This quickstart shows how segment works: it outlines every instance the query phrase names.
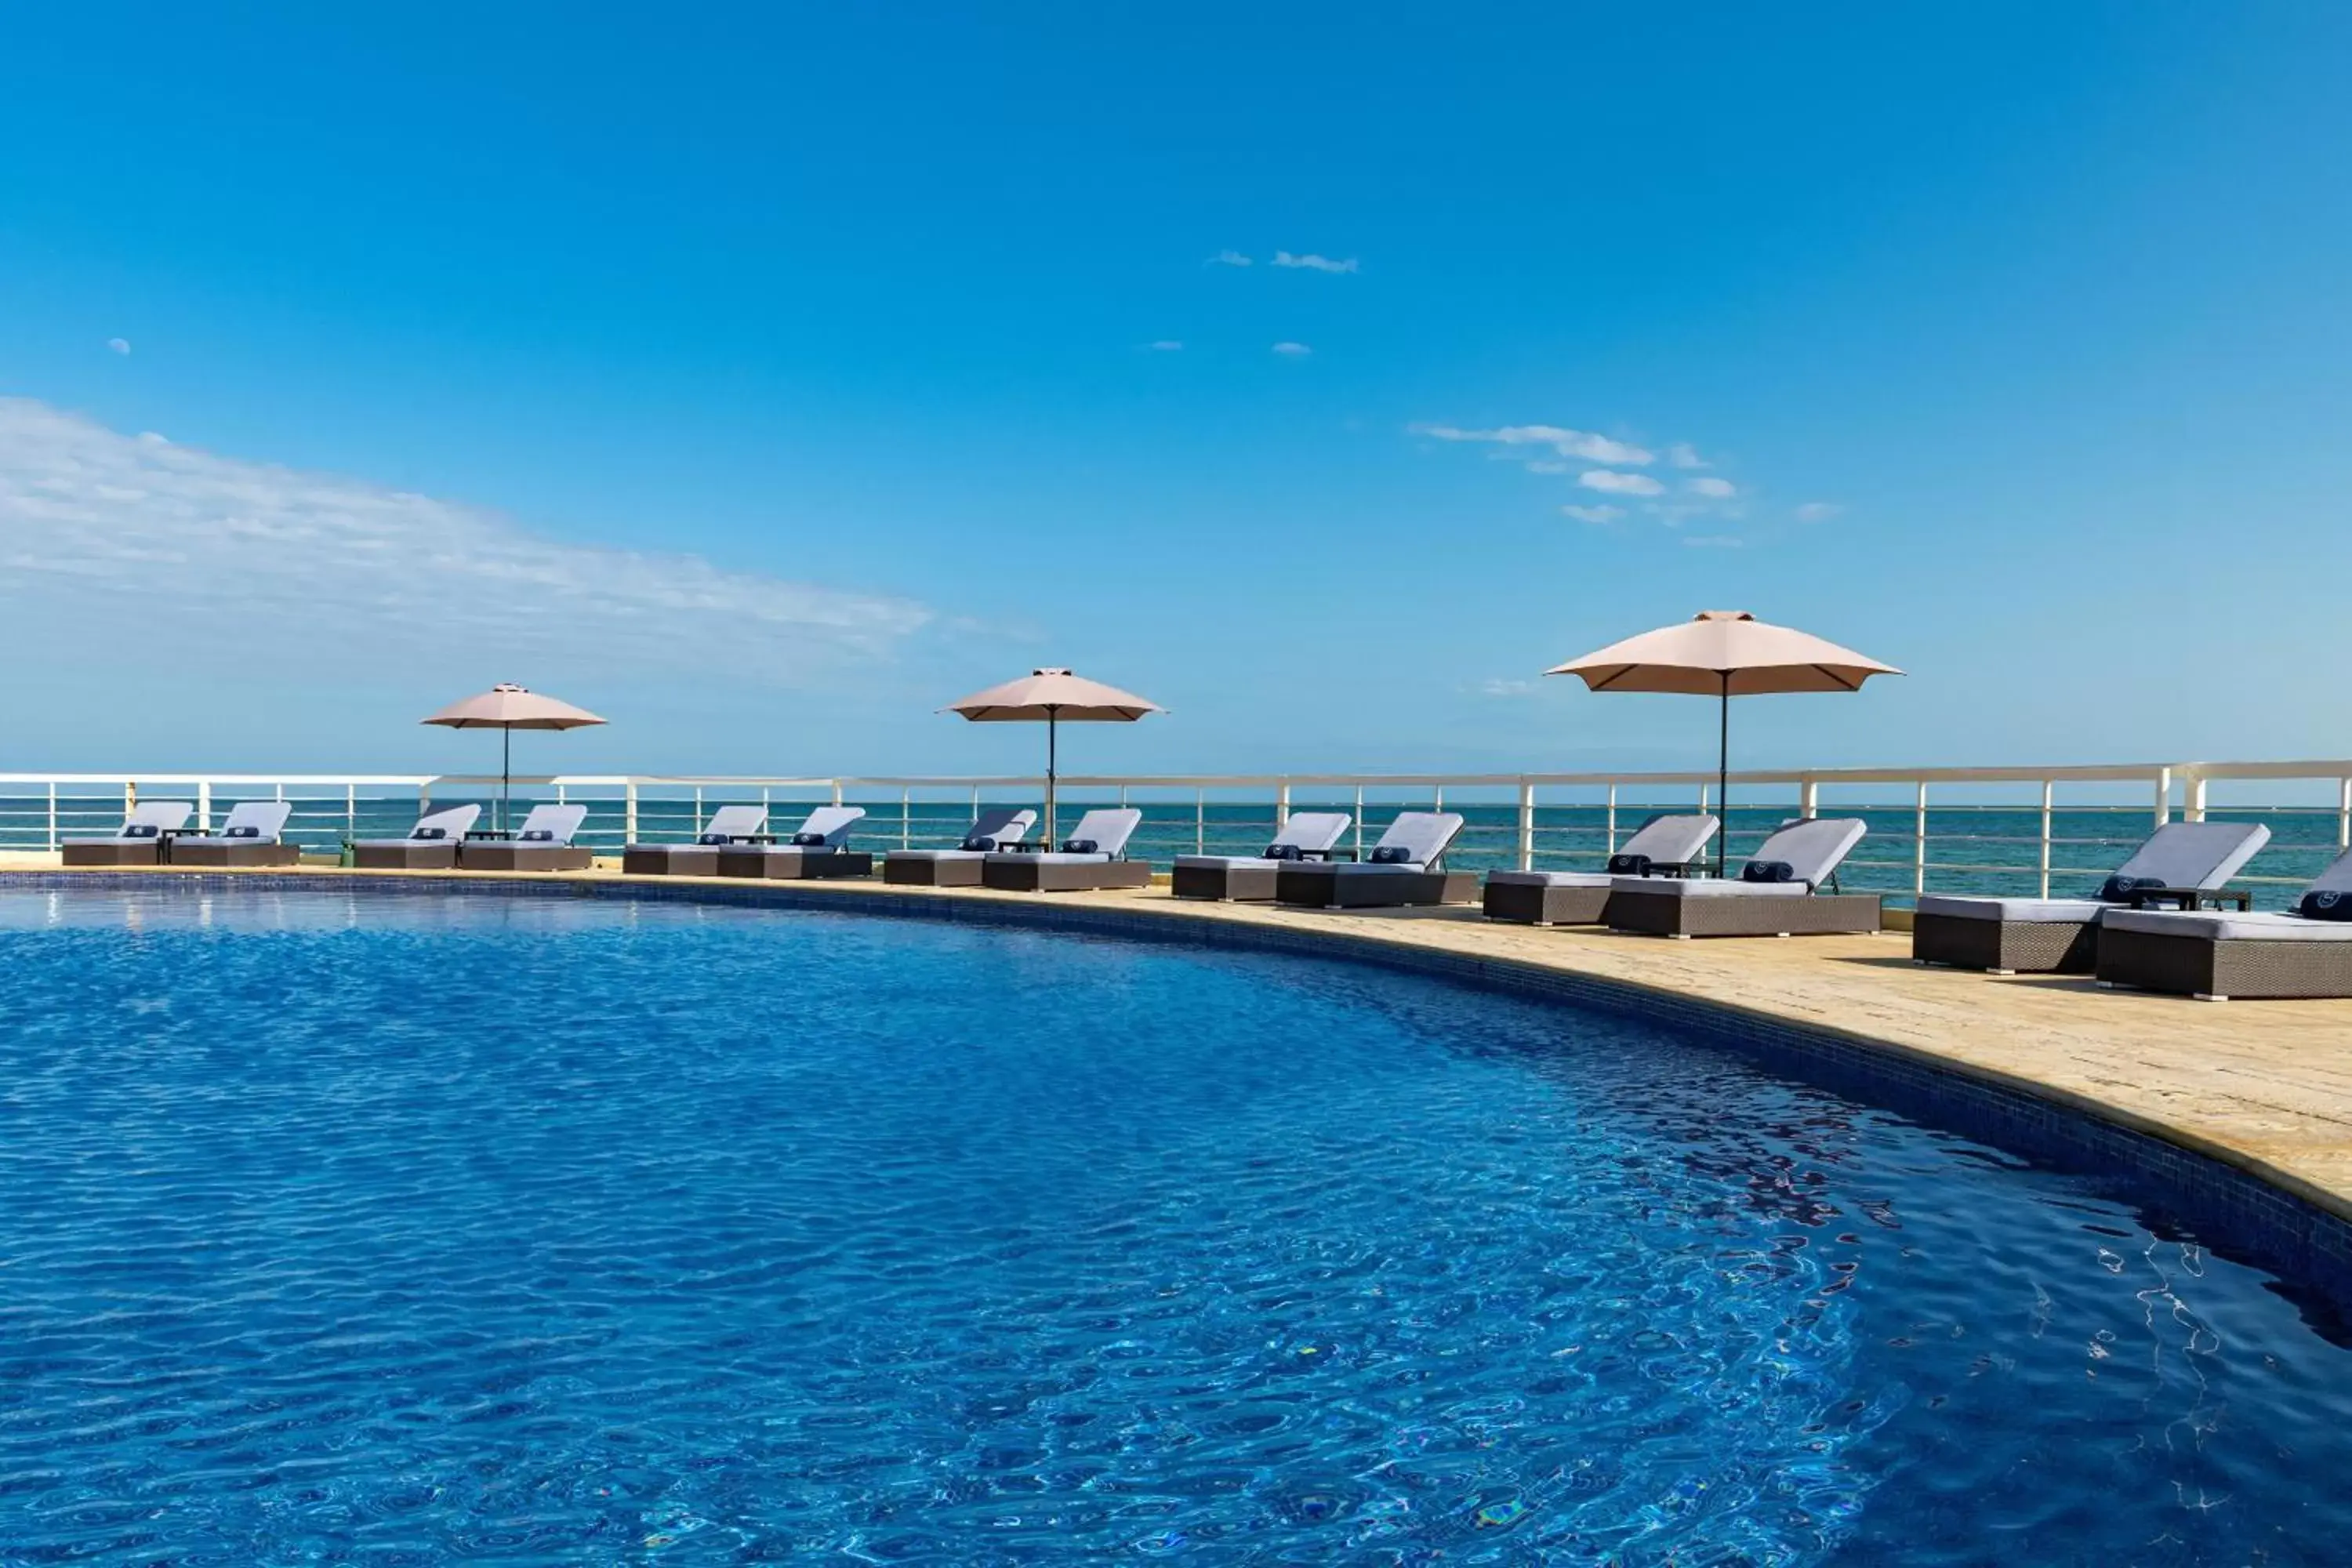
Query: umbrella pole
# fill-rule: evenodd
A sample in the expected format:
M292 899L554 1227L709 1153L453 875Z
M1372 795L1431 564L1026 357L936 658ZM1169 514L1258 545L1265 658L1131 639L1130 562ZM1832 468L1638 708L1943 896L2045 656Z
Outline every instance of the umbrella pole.
M503 834L509 819L511 727L502 727L502 770L500 803L498 827Z
M1718 671L1723 688L1720 698L1717 810L1722 824L1717 834L1717 875L1719 879L1726 874L1726 859L1731 822L1727 798L1727 736L1730 671Z
M1057 739L1057 704L1047 706L1049 743L1045 798L1046 844L1049 850L1057 840L1055 816L1056 799Z

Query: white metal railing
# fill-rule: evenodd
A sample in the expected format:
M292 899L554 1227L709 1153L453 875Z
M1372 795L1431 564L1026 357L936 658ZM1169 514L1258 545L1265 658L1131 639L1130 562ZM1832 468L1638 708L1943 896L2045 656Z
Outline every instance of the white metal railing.
M1872 833L1846 868L1848 884L1904 897L1944 888L2040 892L2105 875L2150 825L2217 812L2270 822L2274 841L2243 879L2259 887L2295 887L2352 841L2352 758L2311 761L2145 763L2078 766L1744 770L1731 774L1730 852L1737 857L1786 816L1843 812L1867 816ZM1648 811L1711 805L1714 773L1666 771L1505 774L1065 775L1059 784L1066 802L1108 796L1146 808L1138 854L1255 848L1300 803L1352 809L1360 849L1367 815L1406 805L1454 805L1468 820L1454 858L1468 867L1598 864ZM333 851L353 837L396 835L436 797L490 798L500 782L488 774L242 774L162 772L129 773L0 773L0 850L54 850L66 837L109 832L135 798L184 794L200 828L212 826L219 802L276 797L294 805L289 835L309 850ZM518 802L551 798L591 805L582 841L604 850L632 841L688 837L715 804L851 802L867 806L866 839L907 847L951 841L984 800L1036 800L1044 784L1036 775L696 776L550 774L513 778Z

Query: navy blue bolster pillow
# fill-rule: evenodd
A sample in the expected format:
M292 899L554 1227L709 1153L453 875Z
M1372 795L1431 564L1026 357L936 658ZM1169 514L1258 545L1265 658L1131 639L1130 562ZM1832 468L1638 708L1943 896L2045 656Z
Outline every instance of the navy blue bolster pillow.
M2132 877L2116 874L2108 878L2096 894L2098 900L2117 903L2129 903L2133 893L2137 889L2166 887L2165 879L2158 878Z
M699 845L709 847L723 846L730 842L730 836L724 834L705 832L698 837L697 841Z
M1099 852L1097 841L1090 838L1070 838L1064 842L1062 848L1065 853L1076 854L1094 854Z
M548 829L527 829L520 832L518 836L519 840L524 842L551 842L554 837L552 831Z
M152 824L141 823L126 825L123 830L122 837L139 839L159 837L160 832L158 826Z
M804 847L824 846L827 843L826 835L815 832L803 831L793 834L791 842L793 846Z
M1641 877L1647 877L1652 873L1653 862L1649 856L1635 854L1616 854L1610 857L1607 868L1611 874Z
M1302 860L1304 857L1301 847L1296 844L1278 843L1270 845L1263 851L1262 858L1272 860L1284 861Z
M259 837L259 831L257 827L249 826L228 826L222 837L241 839Z
M1797 880L1792 865L1784 861L1769 861L1751 860L1743 867L1741 877L1744 881L1754 883L1790 883Z
M425 841L445 839L447 836L447 829L440 826L420 826L414 829L410 837L414 840Z
M1411 851L1403 846L1382 846L1374 847L1370 853L1369 861L1374 864L1402 864L1411 862Z
M2297 912L2304 917L2315 920L2337 921L2352 921L2352 893L2324 889L2306 892L2298 902Z
M973 835L962 840L960 847L962 851L985 853L993 851L996 847L996 841L993 837L983 835Z

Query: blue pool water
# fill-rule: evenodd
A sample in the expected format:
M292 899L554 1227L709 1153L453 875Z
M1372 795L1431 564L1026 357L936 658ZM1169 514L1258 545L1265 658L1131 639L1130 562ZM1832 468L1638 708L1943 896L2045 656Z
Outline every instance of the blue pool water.
M0 897L0 1564L1026 1563L2341 1563L2352 1519L2352 1357L2315 1333L2263 1274L2146 1230L2125 1188L2058 1176L1652 1029L1366 969L1020 932L664 904L181 892Z

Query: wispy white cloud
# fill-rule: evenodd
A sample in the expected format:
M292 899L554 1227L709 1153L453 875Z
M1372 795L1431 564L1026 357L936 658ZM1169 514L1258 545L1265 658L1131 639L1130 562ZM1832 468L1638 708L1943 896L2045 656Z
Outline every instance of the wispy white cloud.
M1287 357L1304 357L1314 353L1310 347L1300 342L1286 341L1275 343L1270 351L1276 355Z
M1659 480L1649 476L1605 469L1593 469L1580 474L1577 482L1584 488L1610 494L1643 496L1656 496L1665 488Z
M1314 253L1296 254L1278 249L1272 259L1272 265L1278 268L1306 269L1336 274L1352 274L1360 270L1358 258L1350 258L1342 259L1328 258Z
M1841 514L1844 509L1838 504L1822 501L1810 501L1800 504L1792 511L1797 521L1807 522L1816 522L1829 520Z
M131 345L128 340L121 337L114 337L107 340L106 347L117 355L128 356L131 352Z
M1159 340L1147 344L1148 349L1156 352L1181 352L1184 346L1182 341L1173 340Z
M1580 521L1598 524L1613 522L1625 515L1623 509L1611 505L1584 506L1572 504L1563 506L1559 509L1564 515Z
M1601 435L1566 427L1534 425L1480 429L1459 427L1443 424L1424 423L1409 426L1410 432L1442 441L1497 444L1507 447L1535 446L1549 447L1565 457L1621 466L1643 466L1654 461L1655 454L1640 447Z
M1681 541L1686 547L1702 548L1737 549L1743 547L1745 542L1736 536L1723 535L1686 535Z
M1704 477L1685 480L1685 489L1692 494L1717 500L1730 500L1738 494L1737 487L1729 480L1714 477Z
M1666 459L1671 466L1683 469L1705 468L1710 466L1689 442L1675 442L1666 448Z
M1537 682L1529 679L1490 678L1482 682L1478 689L1481 694L1492 698L1516 698L1532 695L1538 689Z
M700 557L570 543L533 532L487 510L335 476L278 468L176 445L154 434L131 437L33 400L0 399L0 605L58 615L89 636L150 647L162 639L229 632L257 659L386 661L432 649L484 658L528 654L576 663L704 670L717 665L784 681L842 659L883 658L938 619L923 604L717 568Z
M1203 265L1217 265L1245 268L1253 265L1253 258L1247 255L1230 249L1224 249L1209 258Z
M1447 442L1490 443L1507 447L1546 447L1564 457L1619 465L1640 466L1654 461L1654 454L1639 447L1607 437L1568 427L1534 425L1484 428L1464 428L1443 424L1420 424L1410 427L1412 432Z

